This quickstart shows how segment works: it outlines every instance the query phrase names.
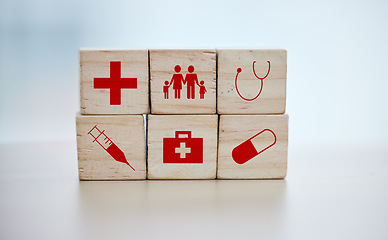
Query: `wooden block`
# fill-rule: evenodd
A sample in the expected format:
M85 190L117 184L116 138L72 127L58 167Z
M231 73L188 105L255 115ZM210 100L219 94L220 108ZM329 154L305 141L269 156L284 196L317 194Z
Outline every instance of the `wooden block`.
M217 112L220 114L277 114L285 112L286 94L287 50L218 50L217 86L218 90L217 102L218 106Z
M285 178L287 170L288 129L288 115L220 115L220 129L219 142L218 161L217 178L224 179L281 179Z
M148 80L148 50L80 50L81 104L81 114L143 114L148 113L149 109Z
M215 50L150 50L151 100L151 112L155 114L212 114L216 113L216 54Z
M110 115L98 116L78 115L76 119L77 129L77 144L78 156L79 176L80 180L117 180L140 179L146 179L146 148L145 137L144 120L142 115Z
M217 135L218 115L148 115L148 179L215 179L216 175L217 149Z

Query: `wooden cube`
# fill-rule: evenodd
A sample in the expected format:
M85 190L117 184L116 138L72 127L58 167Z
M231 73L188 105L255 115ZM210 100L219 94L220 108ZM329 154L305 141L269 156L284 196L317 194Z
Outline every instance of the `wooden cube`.
M80 50L80 72L81 84L80 88L81 94L81 114L143 114L148 113L149 109L148 80L148 50Z
M217 106L217 112L220 114L277 114L285 112L286 94L287 50L218 50L217 87L218 87Z
M149 179L215 179L216 175L217 151L217 137L218 115L148 115L148 176Z
M150 50L150 62L151 112L155 114L212 114L216 113L216 54L215 50Z
M100 116L78 115L76 119L77 131L77 144L78 156L79 176L80 180L117 180L140 179L146 179L146 149L144 120L142 115L106 115Z
M287 170L288 131L288 115L220 115L220 125L217 178L224 179L281 179L285 178Z

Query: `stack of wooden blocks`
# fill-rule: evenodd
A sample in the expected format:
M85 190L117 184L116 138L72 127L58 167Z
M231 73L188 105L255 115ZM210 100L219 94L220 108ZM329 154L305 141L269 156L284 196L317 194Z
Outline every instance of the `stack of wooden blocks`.
M81 110L76 119L77 131L79 178L83 180L175 179L281 179L286 176L287 168L288 128L288 116L285 112L286 94L287 50L241 50L207 49L205 50L80 50Z

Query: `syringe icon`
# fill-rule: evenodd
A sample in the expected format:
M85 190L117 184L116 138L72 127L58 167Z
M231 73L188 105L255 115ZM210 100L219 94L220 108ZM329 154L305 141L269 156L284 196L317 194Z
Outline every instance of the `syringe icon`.
M96 125L87 133L89 134L94 138L93 142L96 142L112 156L116 161L121 162L126 164L130 167L135 171L135 170L128 162L123 152L118 148L116 144L114 144L110 138L104 134L105 130L101 131Z

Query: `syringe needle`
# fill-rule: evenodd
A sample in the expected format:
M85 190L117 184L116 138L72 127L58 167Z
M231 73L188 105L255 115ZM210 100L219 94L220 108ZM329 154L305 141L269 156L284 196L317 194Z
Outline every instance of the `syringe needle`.
M135 169L127 162L125 163L135 171Z

